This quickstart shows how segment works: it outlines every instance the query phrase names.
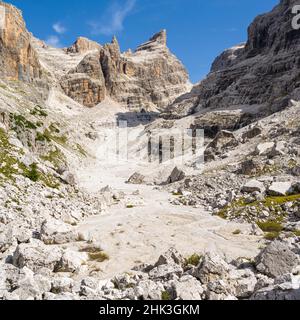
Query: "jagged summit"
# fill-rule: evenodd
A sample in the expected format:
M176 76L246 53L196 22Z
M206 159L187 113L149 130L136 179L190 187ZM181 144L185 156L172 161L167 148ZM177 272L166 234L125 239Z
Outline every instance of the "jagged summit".
M72 53L76 53L83 54L89 51L95 50L99 50L101 49L101 45L96 42L84 37L78 37L74 44L66 50L67 52Z
M174 101L176 97L188 91L190 87L186 70L182 64L166 47L166 31L164 30L156 34L146 43L140 46L137 53L121 53L117 38L113 37L112 42L102 46L98 43L84 37L79 37L70 48L61 49L47 46L42 42L36 39L27 31L21 12L11 5L0 2L5 14L4 29L0 34L1 45L0 50L0 73L3 79L14 79L30 81L39 80L44 88L49 89L53 86L60 88L67 96L86 107L93 107L100 103L108 97L112 99L131 110L156 110L165 107Z
M142 45L133 53L129 51L121 53L119 44L115 35L110 43L106 44L97 52L91 53L82 60L79 65L71 70L61 79L60 83L65 93L70 97L80 103L88 107L93 107L101 102L108 96L130 109L134 111L147 110L156 110L165 107L176 98L178 94L187 92L190 88L187 73L180 61L173 55L169 51L166 46L166 31L164 30L154 35L147 43Z
M161 44L166 46L167 44L167 33L166 29L164 29L154 35L150 40L151 41L155 41Z
M153 51L159 49L166 48L167 44L167 31L165 30L161 30L161 31L157 33L153 36L145 43L140 45L136 50L136 52L143 51Z

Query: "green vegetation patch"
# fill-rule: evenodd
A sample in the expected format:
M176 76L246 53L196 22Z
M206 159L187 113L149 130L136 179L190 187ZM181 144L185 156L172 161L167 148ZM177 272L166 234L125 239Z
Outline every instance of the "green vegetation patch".
M6 132L2 129L0 129L0 173L6 178L14 181L14 175L18 174L22 174L26 170L26 166L19 161L16 157L11 154L14 152L16 152L16 148L12 146L9 142L8 136L7 136Z
M87 151L79 144L76 144L76 149L82 156L87 157L88 155Z
M185 259L185 265L189 265L198 266L201 260L202 256L201 256L197 254L193 254L193 255Z
M40 157L42 160L50 162L56 168L60 167L62 165L66 164L67 161L65 156L62 151L60 151L56 146L55 149L51 151L47 154Z
M246 202L245 198L241 198L233 202L218 212L218 216L224 219L227 219L230 211L231 211L234 217L240 217L242 212L245 212L248 208L253 207L259 212L263 211L261 210L273 208L276 215L283 215L285 214L282 206L287 203L294 202L300 200L300 194L295 195L285 196L271 197L267 197L261 201L257 201L250 203Z
M257 224L262 231L267 232L278 232L278 233L282 232L284 228L283 229L282 223L283 222L279 221L270 220L266 222L257 222Z
M18 131L20 129L25 129L36 130L37 128L36 124L26 119L23 115L19 115L10 113L9 118L10 116L10 119L13 123L14 124L13 129L14 131Z
M109 260L109 256L102 250L96 247L87 247L79 251L88 253L89 258L91 261L95 261L101 263L107 260Z
M171 300L171 296L169 292L165 291L163 291L161 295L161 299L164 301L170 301Z
M48 115L46 111L44 110L43 109L41 106L37 105L30 113L32 115L42 117L47 117Z

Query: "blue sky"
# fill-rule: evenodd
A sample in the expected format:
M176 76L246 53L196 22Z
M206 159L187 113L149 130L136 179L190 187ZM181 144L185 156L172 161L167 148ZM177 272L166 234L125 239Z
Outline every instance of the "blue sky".
M196 82L203 78L209 71L212 62L217 55L227 48L247 40L247 27L257 15L269 11L277 4L280 0L84 0L12 0L7 2L14 4L22 10L29 30L37 37L58 46L70 46L78 36L84 36L102 43L109 42L115 33L118 37L122 50L133 49L139 44L146 41L151 35L162 29L168 29L168 46L182 61L188 70L192 81Z

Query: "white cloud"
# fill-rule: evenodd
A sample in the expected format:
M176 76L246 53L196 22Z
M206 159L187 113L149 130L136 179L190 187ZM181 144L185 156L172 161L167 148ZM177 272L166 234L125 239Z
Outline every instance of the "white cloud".
M124 22L126 18L131 12L134 8L137 0L127 0L123 5L119 2L114 2L100 18L100 22L91 22L88 24L92 27L91 34L101 34L109 36L116 34L124 29Z
M59 22L55 22L57 23L54 23L52 27L53 27L54 31L58 33L58 34L62 34L66 32L66 28Z
M47 45L54 47L61 47L61 45L59 37L55 35L52 35L48 37L45 41Z

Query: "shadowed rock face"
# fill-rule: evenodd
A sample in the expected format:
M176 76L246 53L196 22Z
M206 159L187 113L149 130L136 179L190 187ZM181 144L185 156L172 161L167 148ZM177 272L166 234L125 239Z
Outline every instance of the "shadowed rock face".
M300 96L300 80L299 76L300 66L299 54L300 48L300 31L292 29L292 7L299 1L293 0L281 0L279 5L274 8L271 12L257 17L248 29L248 43L227 50L217 58L213 64L210 74L199 84L194 87L191 92L178 98L168 109L167 117L181 117L188 114L200 112L200 118L203 113L219 110L234 112L239 109L245 125L259 117L271 114L287 106L289 99L299 100ZM228 128L236 126L229 123Z
M6 79L13 80L31 81L42 77L42 70L36 53L31 44L31 36L27 30L21 12L13 6L0 1L1 24L0 25L0 76Z
M190 86L188 80L188 75L181 62L172 55L166 45L167 38L166 31L161 31L144 44L138 47L134 53L128 52L122 54L117 40L115 37L111 43L100 47L100 53L96 52L90 53L88 57L83 60L75 70L70 71L68 75L62 79L61 85L67 95L86 106L91 107L96 105L109 96L130 109L131 111L152 110L165 107L172 102L180 95L188 91ZM86 98L82 99L81 95L83 87Z

